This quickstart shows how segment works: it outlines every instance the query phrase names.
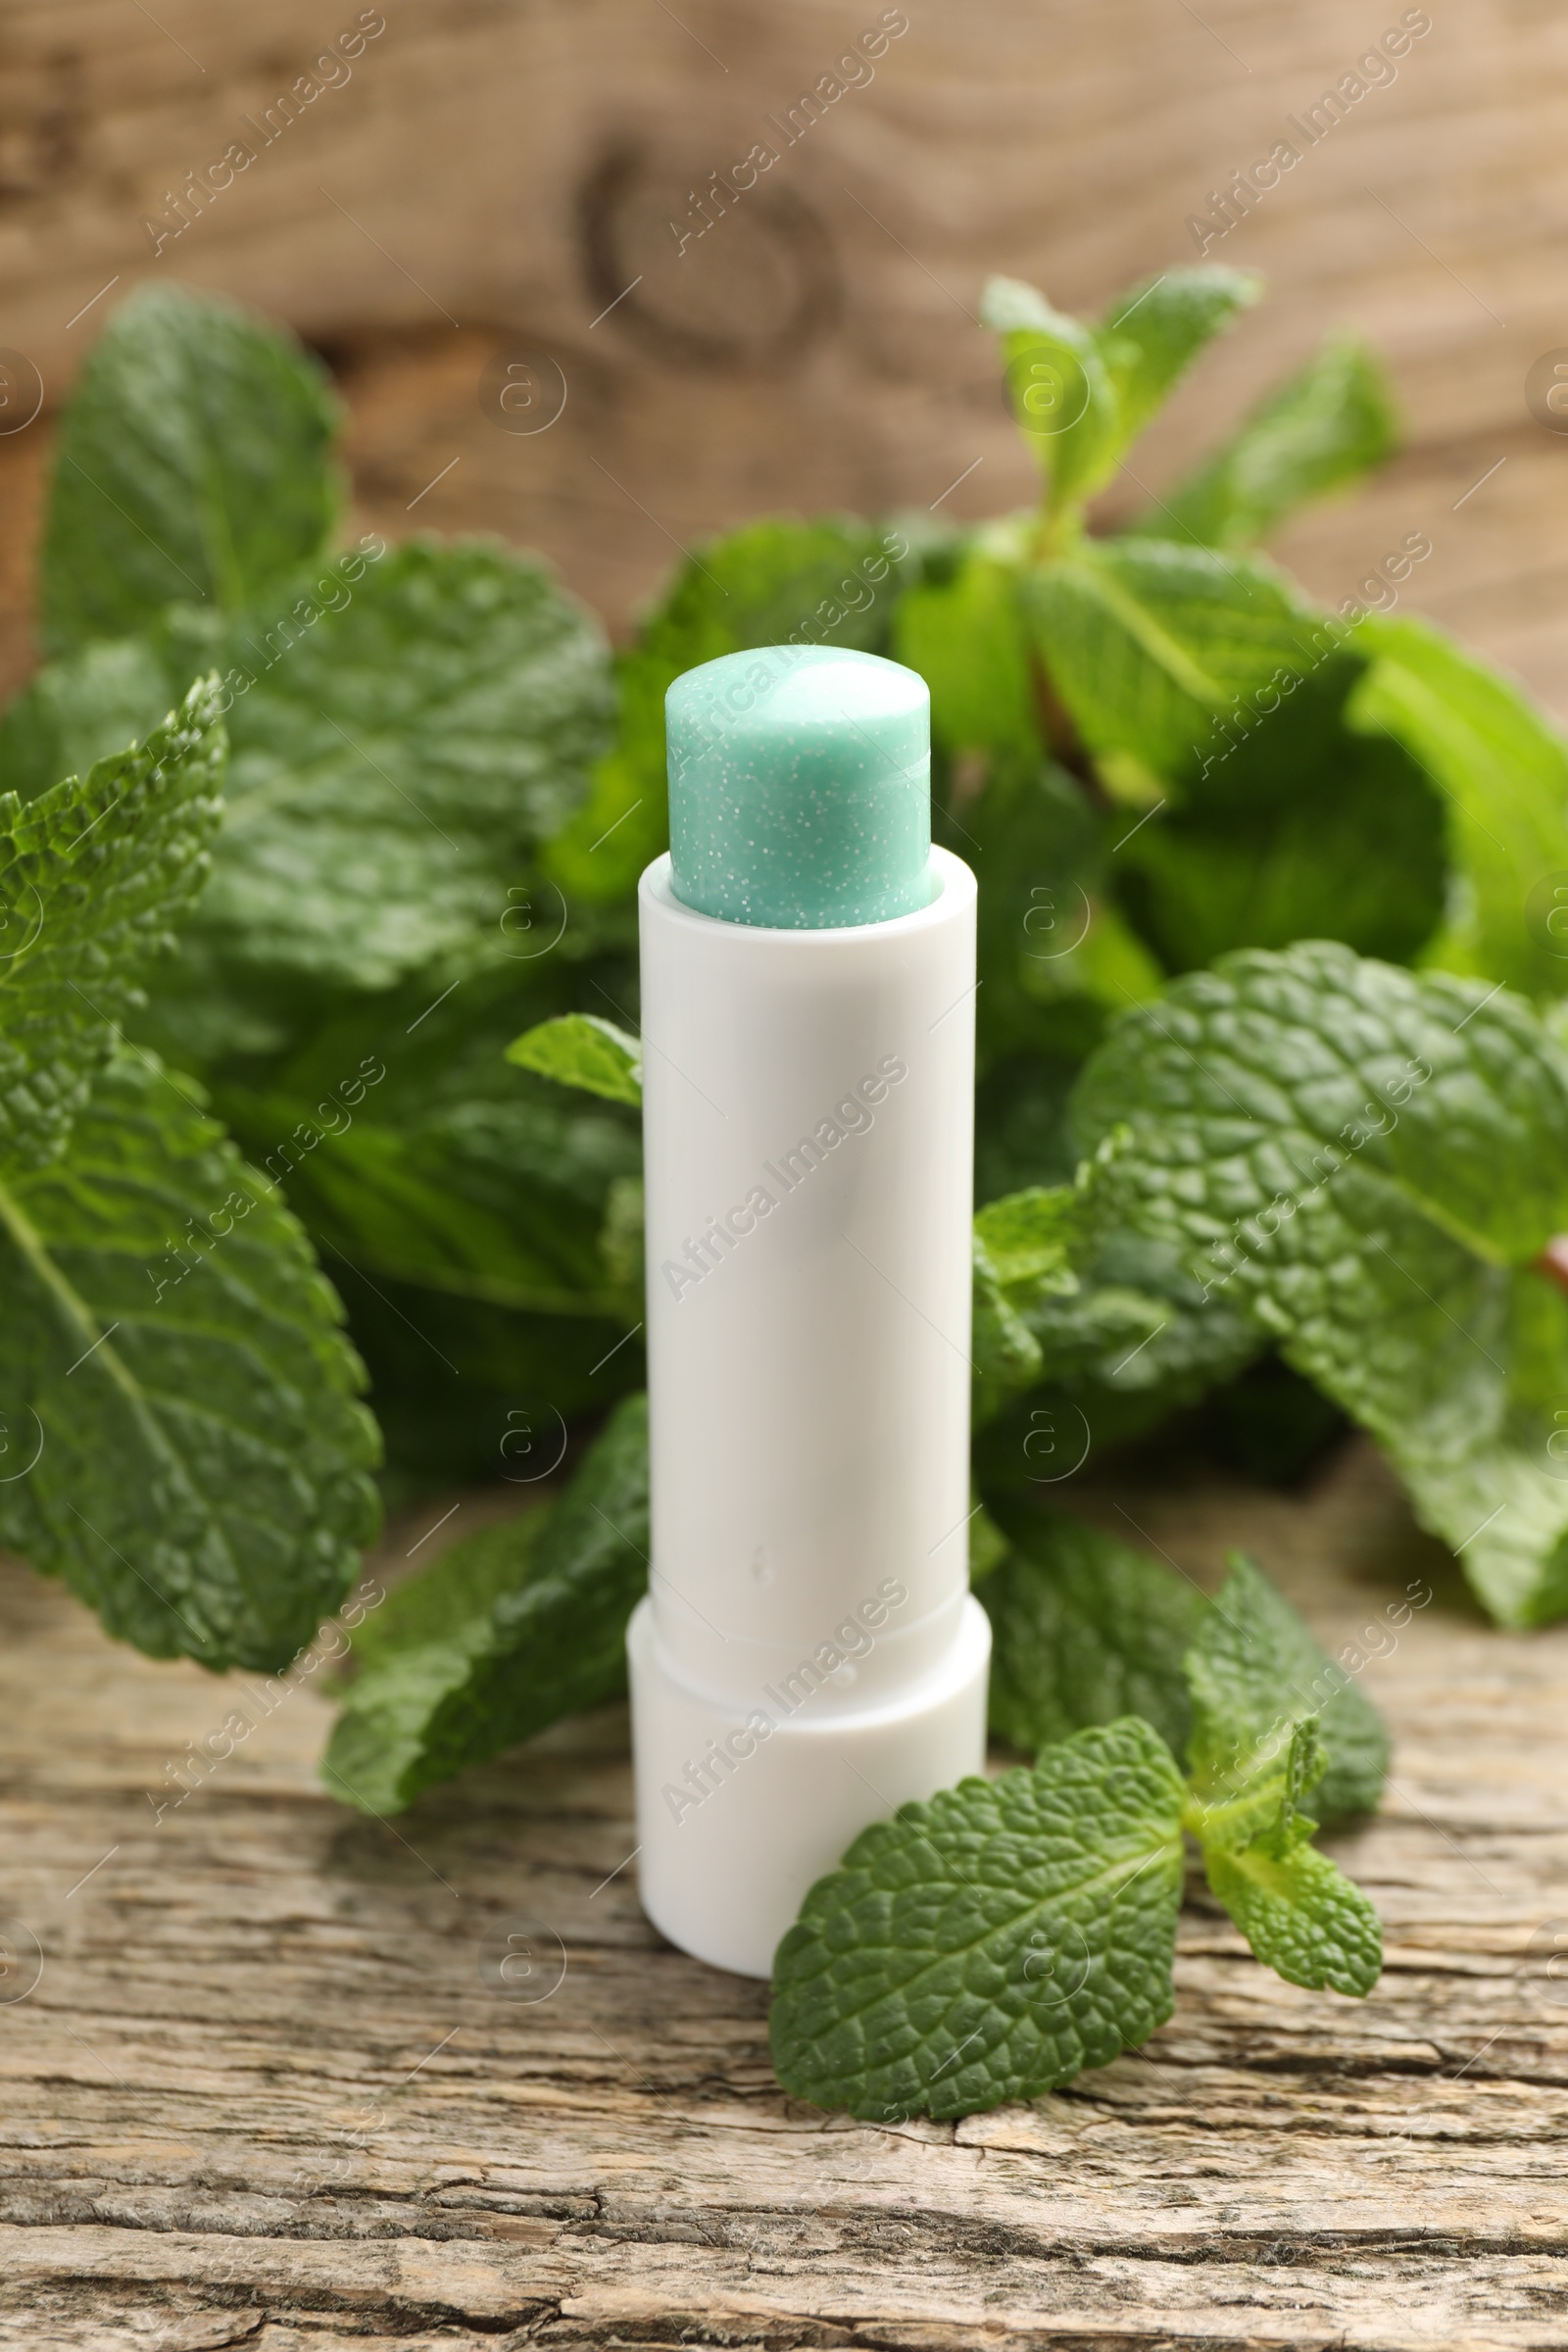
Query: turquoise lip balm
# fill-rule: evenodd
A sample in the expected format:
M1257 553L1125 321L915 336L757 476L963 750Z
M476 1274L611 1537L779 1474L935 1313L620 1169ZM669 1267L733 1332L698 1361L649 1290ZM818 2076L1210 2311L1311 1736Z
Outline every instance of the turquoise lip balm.
M683 675L667 694L671 851L641 879L653 1557L650 1590L628 1632L642 1900L656 1927L701 1960L760 1977L807 1891L870 1821L982 1767L990 1627L966 1590L975 885L966 865L929 843L928 692L916 674L875 656L780 646L724 657Z
M730 655L688 672L671 687L666 699L672 888L682 904L725 921L789 928L832 927L884 921L926 906L936 892L930 865L928 691L916 673L877 657L807 646Z

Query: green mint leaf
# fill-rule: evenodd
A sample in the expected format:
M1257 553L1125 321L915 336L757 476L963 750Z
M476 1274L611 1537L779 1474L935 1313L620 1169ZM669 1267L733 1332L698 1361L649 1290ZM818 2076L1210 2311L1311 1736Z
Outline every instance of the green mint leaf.
M1318 1823L1305 1815L1304 1800L1323 1780L1329 1764L1318 1717L1308 1716L1295 1726L1288 1755L1285 1787L1278 1818L1267 1834L1273 1850L1281 1855L1290 1847L1298 1821L1306 1821L1308 1835Z
M1210 266L1169 270L1132 287L1111 306L1094 331L1116 398L1118 417L1118 455L1127 448L1156 413L1200 351L1260 297L1263 282L1256 274Z
M1255 558L1229 558L1200 547L1133 538L1081 544L1070 556L1043 564L1028 576L1024 593L1045 666L1091 752L1130 754L1160 777L1182 785L1223 756L1235 738L1242 695L1281 697L1333 650L1333 639L1283 575Z
M1203 1619L1186 1663L1193 1703L1187 1822L1199 1838L1210 1886L1242 1930L1258 1958L1292 1983L1363 1996L1377 1981L1382 1962L1381 1926L1370 1903L1309 1840L1318 1824L1302 1807L1316 1788L1315 1812L1371 1808L1380 1793L1388 1751L1381 1723L1357 1687L1324 1659L1306 1629L1252 1563L1235 1554L1227 1582Z
M1393 454L1399 434L1385 374L1373 355L1355 339L1335 339L1326 344L1304 368L1272 393L1220 451L1139 515L1135 528L1141 535L1197 541L1218 549L1241 550L1254 545L1303 504L1350 485Z
M971 1584L975 1584L992 1573L1008 1555L1011 1545L995 1519L985 1507L971 1482L971 1494L975 1506L969 1523L968 1544L968 1565Z
M237 611L270 590L322 546L338 512L341 488L328 455L338 416L322 368L289 337L222 302L175 288L143 286L115 312L82 369L62 418L48 504L41 577L42 633L51 652L62 653L91 638L125 636L144 628L165 605L186 600L220 611Z
M141 741L167 713L171 700L170 680L151 641L143 636L90 642L70 660L45 664L0 714L0 785L28 802L66 775L85 775L99 760Z
M1105 353L1094 331L1078 319L1058 312L1033 288L1020 281L994 276L982 293L981 319L1001 339L1005 382L1016 418L1046 476L1050 511L1082 503L1113 473L1123 443L1115 385Z
M1157 1009L1133 1012L1088 1064L1075 1099L1074 1119L1089 1144L1116 1136L1106 1193L1134 1228L1182 1250L1191 1272L1278 1340L1284 1356L1381 1440L1399 1468L1421 1522L1454 1545L1487 1607L1509 1623L1540 1622L1568 1608L1568 1490L1548 1449L1568 1384L1568 1300L1533 1267L1552 1236L1568 1229L1568 1061L1527 1004L1475 982L1403 972L1319 942L1276 954L1243 953L1176 983Z
M1029 1130L1038 1118L1041 1076L1050 1089L1054 1065L1078 1064L1102 1032L1109 1012L1157 993L1163 976L1153 957L1128 927L1108 887L1114 836L1075 776L1044 759L979 755L991 765L977 799L960 794L952 812L933 802L933 833L987 876L978 908L978 1050L991 1081L977 1106L983 1129L995 1126L998 1109L1009 1126ZM1053 1172L1050 1141L1045 1158L1031 1152L1019 1182ZM1059 1097L1049 1117L1059 1120Z
M1069 1295L1079 1288L1073 1262L1084 1242L1088 1219L1084 1193L1075 1186L1033 1186L989 1202L975 1213L975 1233L1000 1285L1013 1297L1014 1303L1045 1295Z
M1010 1303L978 1232L972 1242L973 1280L971 1321L971 1360L976 1384L975 1418L987 1418L1005 1393L1031 1385L1041 1374L1043 1363L1039 1345Z
M1043 1292L1022 1302L1017 1314L1041 1349L1043 1385L986 1435L982 1447L987 1480L1021 1494L1040 1492L1028 1480L1054 1480L1072 1469L1090 1439L1097 1449L1122 1443L1234 1377L1267 1346L1253 1319L1217 1294L1206 1298L1177 1250L1113 1223L1110 1209L1097 1204L1094 1229L1080 1262L1079 1290L1072 1294Z
M1375 659L1351 705L1351 722L1393 738L1431 775L1450 814L1450 851L1467 883L1448 927L1427 958L1453 970L1475 972L1537 996L1559 996L1568 988L1568 942L1562 910L1568 904L1568 743L1512 680L1473 657L1425 621L1368 616L1356 634Z
M973 749L1038 760L1043 752L1030 669L1030 645L1020 602L1017 564L998 560L981 544L965 549L947 577L927 577L906 589L893 612L892 657L921 674L930 690L932 741L938 753L951 757Z
M1172 2013L1171 1962L1183 1879L1180 1780L1167 1749L1146 1723L1133 1719L1085 1731L1044 1751L1035 1767L965 1782L862 1832L836 1871L812 1887L774 1958L771 2038L775 2072L791 2094L881 2123L920 2113L946 2119L1039 2095L1143 2040Z
M507 1049L506 1059L565 1086L579 1088L612 1101L640 1106L642 1102L642 1053L640 1041L607 1020L592 1014L573 1013L541 1023L514 1040Z
M37 761L72 739L59 713L82 710L95 741L143 695L142 717L168 707L152 673L181 689L194 672L218 669L230 745L227 813L207 894L157 995L159 1043L200 1064L287 1045L306 1005L324 989L381 990L443 958L526 971L567 921L561 889L538 879L536 852L583 792L588 764L604 741L611 698L605 652L597 626L561 595L541 566L489 543L414 541L389 554L374 543L295 575L253 612L228 620L190 607L170 609L142 649L104 672L104 649L94 646L43 671L7 715L0 768L24 794L38 783Z
M620 1404L560 1501L455 1545L428 1570L395 1592L355 1641L359 1670L320 1767L332 1793L377 1814L402 1810L420 1791L535 1735L564 1715L612 1699L624 1689L624 1627L647 1583L647 1399L637 1396Z
M1284 947L1299 937L1339 938L1362 953L1401 961L1413 957L1442 923L1449 877L1445 802L1411 755L1388 737L1351 730L1347 708L1365 670L1351 655L1336 653L1293 688L1289 702L1260 721L1250 712L1202 772L1188 781L1181 808L1168 808L1134 832L1118 857L1123 900L1137 925L1171 970L1191 969L1237 946Z
M215 1669L284 1667L345 1595L376 1525L374 1426L355 1396L363 1376L340 1329L340 1310L293 1218L201 1109L145 1058L118 1055L101 1074L62 1157L0 1188L0 1393L18 1450L30 1435L39 1449L32 1468L0 1484L0 1541L68 1583L115 1634L156 1656L188 1655Z
M1226 1582L1200 1625L1185 1664L1194 1716L1186 1753L1197 1798L1207 1806L1241 1805L1255 1827L1259 1788L1264 1815L1279 1807L1278 1785L1297 1774L1289 1798L1294 1808L1301 1792L1300 1775L1317 1754L1316 1812L1325 1819L1373 1810L1380 1799L1389 1752L1388 1735L1378 1713L1357 1683L1322 1651L1302 1620L1250 1560L1233 1553ZM1314 1737L1299 1748L1294 1743L1305 1726Z
M145 745L99 760L84 778L70 777L24 805L13 792L0 796L0 1172L33 1167L60 1150L112 1043L115 1027L137 1002L137 967L170 943L169 924L191 903L208 870L207 847L218 825L224 739L211 683L193 688L180 710L151 732Z
M1178 1757L1185 1752L1192 1709L1183 1662L1209 1608L1205 1595L1171 1570L1098 1530L1062 1515L993 1503L993 1511L1011 1548L987 1577L979 1595L992 1621L994 1641L990 1692L990 1727L1013 1746L1031 1754L1087 1727L1134 1713L1150 1723Z
M774 518L757 522L694 548L631 649L616 661L621 716L614 746L596 765L587 802L551 843L544 869L574 904L608 905L633 896L641 870L668 845L663 697L672 681L691 667L729 653L779 644L820 644L875 653L885 652L891 613L910 551L903 533L848 518L808 522Z
M603 743L610 694L598 628L562 596L542 567L489 543L414 541L362 565L357 578L331 566L231 627L225 638L224 688L231 693L229 812L192 940L232 969L308 987L385 988L443 955L527 964L568 919L559 892L532 877L531 855L581 795L587 763ZM178 662L178 636L171 636L168 660Z
M973 1242L974 1282L971 1348L978 1385L975 1410L983 1417L993 1410L1007 1391L1031 1385L1044 1369L1040 1347L1023 1318L1024 1310L1044 1297L1075 1293L1079 1286L1073 1263L1087 1228L1083 1199L1074 1186L1036 1186L985 1205L975 1216Z
M249 1086L232 1079L215 1089L220 1112L265 1172L284 1183L292 1205L318 1243L384 1287L385 1279L501 1310L619 1318L619 1330L593 1347L592 1363L631 1322L625 1256L637 1234L621 1230L630 1206L613 1189L635 1181L641 1162L636 1123L625 1110L508 1067L502 1053L520 1009L515 984L506 972L471 978L432 1011L425 981L328 1023L303 1052ZM498 1371L490 1385L514 1388L511 1373ZM607 1256L607 1237L620 1252L619 1268ZM620 1224L609 1237L612 1206Z
M1204 1864L1209 1886L1243 1933L1256 1957L1288 1982L1313 1989L1329 1988L1350 1997L1364 1997L1378 1982L1383 1958L1381 1922L1369 1900L1327 1856L1307 1842L1312 1824L1297 1820L1287 1842L1278 1845L1266 1836L1238 1848L1204 1844Z

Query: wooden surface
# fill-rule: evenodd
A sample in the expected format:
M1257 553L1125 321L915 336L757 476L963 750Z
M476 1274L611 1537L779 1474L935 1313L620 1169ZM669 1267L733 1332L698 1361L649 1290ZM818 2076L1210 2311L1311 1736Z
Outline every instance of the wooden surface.
M799 0L385 0L386 30L267 148L246 128L360 11L319 1L8 0L0 24L0 340L30 355L55 402L107 311L137 279L175 277L285 317L329 353L351 401L357 489L378 528L492 529L542 549L618 629L692 536L775 509L999 513L1028 495L1032 464L1003 411L992 345L972 318L991 269L1030 277L1065 306L1098 308L1136 275L1198 258L1186 220L1399 20L1404 0L913 0L869 83L847 91L710 231L678 254L667 227L711 172L725 172L882 11ZM1339 323L1354 324L1387 353L1408 419L1409 448L1371 494L1304 517L1282 545L1313 589L1338 602L1410 530L1435 542L1406 598L1514 665L1568 714L1567 443L1526 414L1523 377L1536 357L1568 342L1560 260L1568 199L1568 16L1550 0L1431 0L1432 30L1208 257L1265 270L1272 299L1192 377L1106 505L1126 514ZM2 683L25 667L24 581L47 414L0 447L0 618L12 622ZM534 436L504 432L478 400L485 363L522 348L544 355L569 387L560 421ZM257 160L156 256L141 222L240 133Z
M1351 1447L1303 1500L1209 1485L1182 1493L1104 1488L1096 1511L1125 1535L1127 1519L1210 1584L1230 1544L1250 1544L1334 1647L1380 1624L1413 1579L1436 1593L1364 1671L1398 1742L1385 1815L1336 1845L1387 1922L1388 1971L1366 2004L1289 1988L1257 1966L1196 1885L1181 1927L1176 2018L1144 2048L1052 2097L952 2126L859 2127L786 2100L768 2072L764 1990L666 1949L637 1909L623 1717L581 1719L379 1827L333 1804L313 1776L328 1711L307 1678L183 1805L153 1817L169 1761L222 1723L236 1693L189 1665L153 1665L111 1643L64 1594L16 1568L0 1581L0 1886L44 1962L33 1989L0 2006L0 2344L10 2347L251 2347L754 2344L788 2346L1560 2346L1568 2341L1568 1984L1546 1973L1549 1922L1568 1907L1562 1740L1568 1698L1568 1629L1526 1638L1483 1628L1368 1449ZM495 1973L512 1935L540 1971L511 1998ZM444 1505L388 1544L394 1564Z

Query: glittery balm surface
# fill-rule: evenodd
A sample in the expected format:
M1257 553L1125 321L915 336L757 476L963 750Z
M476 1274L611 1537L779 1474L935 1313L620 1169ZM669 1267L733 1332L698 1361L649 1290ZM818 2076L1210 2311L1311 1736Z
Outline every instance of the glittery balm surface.
M782 928L836 928L890 920L927 906L933 898L929 798L929 694L923 679L903 665L862 652L788 645L727 655L685 673L666 694L672 890L683 905L734 923Z

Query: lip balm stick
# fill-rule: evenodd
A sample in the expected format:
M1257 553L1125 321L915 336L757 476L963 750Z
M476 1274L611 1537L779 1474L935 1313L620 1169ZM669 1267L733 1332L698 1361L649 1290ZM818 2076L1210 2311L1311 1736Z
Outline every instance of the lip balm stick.
M683 675L667 695L671 852L649 867L640 886L653 1552L651 1590L628 1628L642 1903L675 1944L711 1964L762 1978L805 1894L865 1825L982 1767L990 1624L967 1591L975 884L966 865L929 843L928 690L907 668L865 654L783 646L723 657Z

